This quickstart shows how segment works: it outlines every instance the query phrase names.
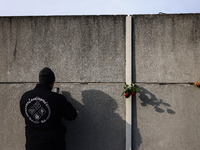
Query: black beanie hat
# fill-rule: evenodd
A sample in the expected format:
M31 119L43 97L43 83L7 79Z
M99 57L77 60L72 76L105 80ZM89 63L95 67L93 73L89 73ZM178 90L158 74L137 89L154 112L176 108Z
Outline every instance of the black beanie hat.
M55 77L54 73L50 68L46 67L42 69L39 73L39 83L42 84L50 84L54 83L55 79Z

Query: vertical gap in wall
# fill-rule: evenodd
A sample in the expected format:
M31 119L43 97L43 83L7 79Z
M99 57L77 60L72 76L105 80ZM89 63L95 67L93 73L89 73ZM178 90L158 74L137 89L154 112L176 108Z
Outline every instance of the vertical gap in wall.
M132 149L134 150L138 150L138 145L137 147L138 140L137 135L138 135L137 131L138 133L137 122L137 112L136 101L136 97L132 99ZM133 83L136 83L136 68L135 53L135 29L134 22L134 18L132 15L132 44L131 42L132 46L132 79Z

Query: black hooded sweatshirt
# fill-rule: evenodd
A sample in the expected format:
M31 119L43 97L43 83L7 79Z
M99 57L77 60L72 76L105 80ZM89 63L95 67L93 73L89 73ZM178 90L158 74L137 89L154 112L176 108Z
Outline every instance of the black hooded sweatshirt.
M22 116L25 118L25 122L26 126L25 130L26 140L26 150L65 150L65 134L66 130L62 122L62 118L69 120L73 120L77 117L77 113L75 109L66 99L63 95L55 93L51 91L51 86L42 84L37 84L34 89L23 94L20 101L20 108Z

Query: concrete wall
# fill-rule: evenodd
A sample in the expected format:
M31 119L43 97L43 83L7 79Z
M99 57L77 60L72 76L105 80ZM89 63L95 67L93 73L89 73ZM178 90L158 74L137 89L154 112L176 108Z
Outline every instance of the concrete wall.
M60 87L63 93L79 112L78 118L72 122L65 122L68 129L67 140L67 144L68 150L78 150L82 149L89 150L113 150L125 150L125 101L121 94L122 87L125 80L125 16L64 16L62 17L4 17L0 18L0 66L1 70L0 75L0 112L1 116L0 127L0 150L23 150L25 142L24 131L24 121L19 112L19 101L21 96L24 92L33 88L38 80L38 72L44 67L50 67L56 73L56 86Z
M134 79L137 84L140 91L136 98L136 107L137 109L134 115L136 124L134 124L134 148L141 150L198 150L200 146L199 140L200 138L200 122L199 118L200 114L200 89L193 86L190 83L200 80L200 18L200 14L178 14L176 15L137 15L133 16L134 26L134 68Z
M0 127L0 150L23 150L25 141L24 132L24 122L19 112L19 100L21 96L25 91L33 88L38 80L38 74L39 70L46 66L52 68L55 72L57 78L56 86L59 86L69 101L76 107L79 112L78 118L72 122L65 122L68 129L67 140L67 145L69 150L125 150L125 114L126 110L125 105L125 99L121 96L122 86L125 81L125 28L125 20L126 16L63 16L61 17L4 17L0 18L0 66L1 70L0 75L0 112L1 116ZM199 118L200 114L199 88L194 87L191 83L200 79L200 14L179 14L175 15L133 15L133 82L135 82L140 90L133 102L133 150L198 150L200 146L199 142L200 136L200 132L199 128L200 124Z

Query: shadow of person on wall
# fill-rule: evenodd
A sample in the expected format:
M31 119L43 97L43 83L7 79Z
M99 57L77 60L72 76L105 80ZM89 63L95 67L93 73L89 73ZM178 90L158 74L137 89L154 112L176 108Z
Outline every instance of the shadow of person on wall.
M64 91L63 94L68 100L68 101L72 103L79 113L77 119L71 122L65 121L65 124L67 128L67 137L66 135L67 149L70 150L81 150L79 149L86 150L125 150L125 133L126 121L123 120L119 114L114 112L117 110L118 106L117 102L111 97L107 94L101 91L97 90L87 90L82 92L82 102L77 101L72 98L69 92ZM121 114L125 116L125 112L120 112Z
M152 93L146 89L142 87L138 86L137 87L139 90L139 97L141 101L141 106L146 107L144 106L151 105L153 107L156 112L160 113L164 113L165 111L170 114L175 114L175 111L171 109L170 110L171 105L165 102L161 99L159 99Z

